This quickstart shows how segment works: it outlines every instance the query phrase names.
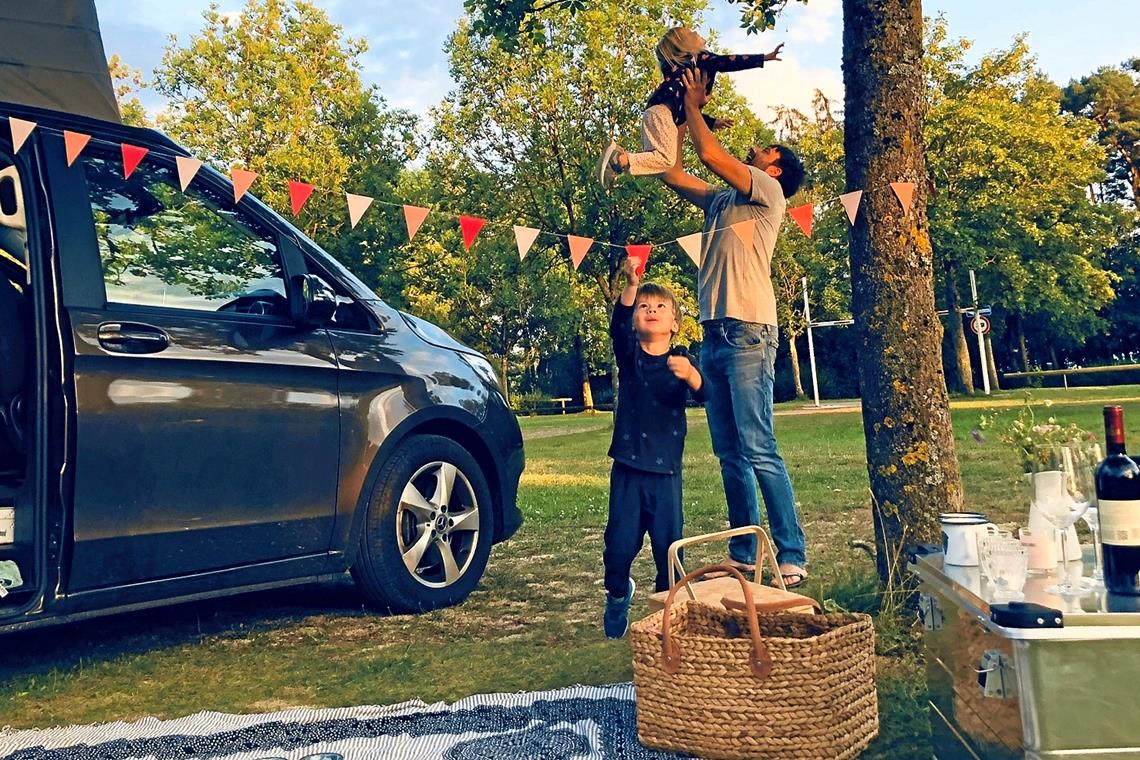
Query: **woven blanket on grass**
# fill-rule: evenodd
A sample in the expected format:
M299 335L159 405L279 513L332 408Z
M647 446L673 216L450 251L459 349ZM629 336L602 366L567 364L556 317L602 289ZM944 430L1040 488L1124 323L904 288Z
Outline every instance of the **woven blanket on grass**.
M450 704L427 704L418 700L391 706L368 706L334 709L298 709L269 714L241 715L205 712L174 720L143 719L139 721L0 733L0 759L5 760L261 760L266 757L293 760L321 752L337 753L347 760L593 760L598 759L665 760L676 756L646 749L638 742L633 686L627 683L601 687L578 686L545 692L479 695Z

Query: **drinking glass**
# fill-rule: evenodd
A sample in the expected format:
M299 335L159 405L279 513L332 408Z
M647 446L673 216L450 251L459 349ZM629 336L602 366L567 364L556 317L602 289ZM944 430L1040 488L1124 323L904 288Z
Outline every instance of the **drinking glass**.
M1034 450L1029 474L1035 504L1040 514L1061 531L1062 574L1060 583L1045 589L1046 593L1064 596L1087 593L1090 589L1080 584L1072 584L1069 578L1067 536L1068 529L1086 514L1094 497L1094 484L1097 448L1092 442L1036 446Z
M1028 573L1028 548L1019 540L1007 535L992 534L979 537L979 559L995 591L994 600L1005 600L1019 597L1026 582Z

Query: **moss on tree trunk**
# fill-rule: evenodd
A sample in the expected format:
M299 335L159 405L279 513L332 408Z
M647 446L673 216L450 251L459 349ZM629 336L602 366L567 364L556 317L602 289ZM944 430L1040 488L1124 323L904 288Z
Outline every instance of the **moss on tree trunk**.
M880 577L884 583L897 583L901 574L901 546L917 541L934 541L938 536L937 514L962 507L962 490L941 359L942 326L935 312L932 255L926 212L926 172L922 134L925 111L922 63L922 12L919 0L844 0L845 157L847 190L864 189L863 206L850 235L853 311L860 348L858 362ZM895 181L915 182L916 190L911 208L904 214L888 183Z

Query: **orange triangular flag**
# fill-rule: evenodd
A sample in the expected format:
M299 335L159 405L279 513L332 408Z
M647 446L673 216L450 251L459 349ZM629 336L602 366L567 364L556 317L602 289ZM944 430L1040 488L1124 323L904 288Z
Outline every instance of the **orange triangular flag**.
M465 250L470 250L476 237L486 222L486 220L482 218L460 215L459 221L463 237Z
M813 213L814 209L813 204L808 203L788 210L789 214L800 227L808 238L811 237L813 222Z
M682 248L699 269L701 262L702 234L699 232L678 238L676 241Z
M233 169L231 172L231 177L233 184L235 203L239 202L241 198L248 190L259 174L252 171L241 169Z
M12 136L14 152L18 152L30 134L36 128L37 123L13 117L9 117L9 123Z
M424 221L430 212L429 208L420 207L408 205L404 205L403 208L409 239L410 242L415 236Z
M839 196L839 199L843 206L846 212L850 222L853 225L857 216L863 190L858 190Z
M294 216L298 215L314 191L314 186L310 184L297 181L289 180L288 185L292 211Z
M533 245L541 230L522 226L514 225L513 228L520 258L522 261Z
M122 143L121 148L123 163L124 178L128 179L148 152L147 148Z
M746 249L752 248L756 222L754 221L742 221L730 225L730 229L737 235Z
M182 191L186 190L188 186L203 164L202 160L180 156L175 157L177 173Z
M350 228L354 228L375 199L371 197L346 193L347 203L349 211L350 224Z
M652 248L652 244L632 244L626 246L626 250L629 257L637 260L638 264L635 271L638 277L642 276L645 270L650 253Z
M592 238L573 235L567 235L568 239L571 257L575 269L578 269L586 254L594 242Z
M71 166L87 144L91 135L64 130L63 134L65 142L66 158L67 165Z
M902 206L904 214L908 212L911 205L916 184L908 182L892 182L890 184Z

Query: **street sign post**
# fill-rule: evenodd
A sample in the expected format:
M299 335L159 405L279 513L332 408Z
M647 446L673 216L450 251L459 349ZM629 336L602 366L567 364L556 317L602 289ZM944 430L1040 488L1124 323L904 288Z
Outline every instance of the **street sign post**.
M984 335L989 329L989 320L980 314L975 273L971 268L969 272L971 291L974 309L974 315L971 321L971 327L976 334L978 339L979 359L984 391L986 395L991 395L988 366Z

